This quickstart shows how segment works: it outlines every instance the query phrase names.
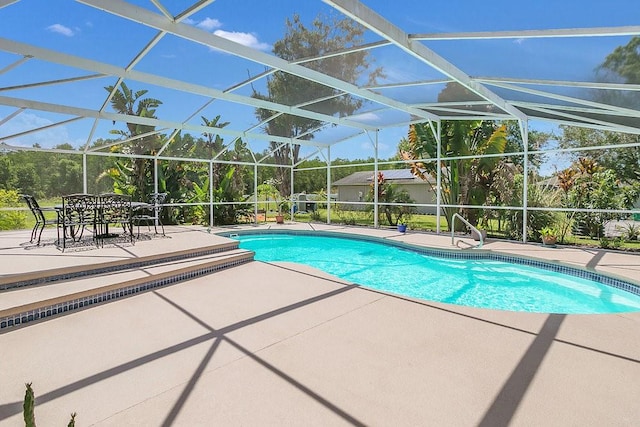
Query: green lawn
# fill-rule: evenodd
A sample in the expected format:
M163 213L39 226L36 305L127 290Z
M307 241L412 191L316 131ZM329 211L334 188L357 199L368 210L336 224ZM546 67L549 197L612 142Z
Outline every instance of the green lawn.
M602 248L608 245L608 249L621 249L640 252L640 241L636 240L632 241L619 239L606 239L609 241L603 244L603 241L583 236L570 236L565 239L564 245L565 244L580 246L585 246Z
M570 245L596 247L600 248L608 245L608 249L619 249L635 251L640 251L640 241L628 241L609 239L603 244L600 240L592 239L588 237L580 236L568 236L562 244ZM352 225L360 225L373 226L373 217L368 213L360 211L341 211L332 210L331 217L333 223L344 223ZM436 231L436 215L413 214L408 222L409 229L423 231ZM326 209L319 209L315 214L307 213L303 213L295 214L295 220L299 222L321 222L326 223L327 218L326 213ZM497 231L497 222L492 224L488 232L489 236L495 238L505 238L505 234L501 231ZM441 231L446 232L448 228L446 220L443 215L440 221L441 227ZM380 224L382 227L389 226L385 221ZM275 219L268 216L269 220L275 221Z

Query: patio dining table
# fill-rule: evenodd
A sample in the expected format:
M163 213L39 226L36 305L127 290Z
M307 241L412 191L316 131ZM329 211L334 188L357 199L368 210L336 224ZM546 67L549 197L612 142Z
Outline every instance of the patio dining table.
M74 241L79 241L82 237L84 230L87 226L93 227L94 237L97 241L102 241L106 238L119 236L117 234L109 231L109 224L118 223L128 227L133 242L132 222L135 210L151 208L149 204L144 202L133 202L125 196L114 194L93 195L89 194L75 194L63 196L63 202L54 206L58 216L58 242L62 237L62 246L65 247L65 240L70 238ZM59 234L62 227L62 236Z

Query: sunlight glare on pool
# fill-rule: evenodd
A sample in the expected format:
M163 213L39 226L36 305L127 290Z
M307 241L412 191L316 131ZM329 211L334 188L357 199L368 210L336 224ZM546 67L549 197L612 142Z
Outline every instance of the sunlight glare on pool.
M414 298L460 305L515 311L554 313L608 313L640 311L640 296L593 281L529 266L491 260L451 259L431 256L389 245L363 240L318 236L279 234L238 235L241 248L254 251L256 260L269 262L286 261L308 265L348 281L374 289Z

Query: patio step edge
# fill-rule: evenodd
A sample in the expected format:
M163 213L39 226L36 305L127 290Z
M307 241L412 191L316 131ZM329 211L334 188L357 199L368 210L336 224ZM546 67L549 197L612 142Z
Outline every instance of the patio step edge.
M80 265L16 274L0 278L0 291L27 286L38 285L50 282L66 280L70 279L120 271L132 268L141 267L178 260L198 257L237 249L240 244L236 240L208 246L140 257L134 261L130 258L101 263Z
M153 289L158 288L214 273L218 271L254 261L254 252L241 250L241 253L186 267L130 280L98 287L29 303L18 306L0 310L0 331L5 331L14 327L23 325L33 321L46 319L76 310L116 300Z

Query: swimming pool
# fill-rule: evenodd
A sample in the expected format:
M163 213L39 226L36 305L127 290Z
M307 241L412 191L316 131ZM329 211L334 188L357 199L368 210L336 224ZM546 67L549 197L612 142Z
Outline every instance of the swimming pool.
M450 251L450 257L431 254L428 249L386 244L377 241L317 235L271 233L233 235L240 243L240 247L254 251L256 261L285 261L305 264L319 269L348 281L374 289L410 297L460 305L515 311L555 313L608 313L640 311L640 296L588 278L576 276L598 276L593 273L561 267L575 275L524 264L504 261L500 255L465 251ZM438 255L446 254L446 251L432 251ZM561 268L548 263L547 268ZM634 286L624 283L618 286Z

